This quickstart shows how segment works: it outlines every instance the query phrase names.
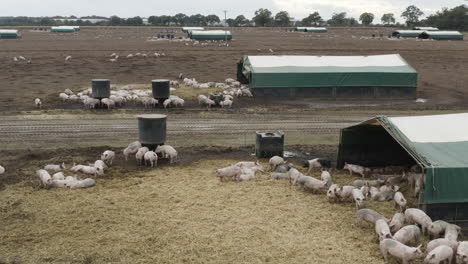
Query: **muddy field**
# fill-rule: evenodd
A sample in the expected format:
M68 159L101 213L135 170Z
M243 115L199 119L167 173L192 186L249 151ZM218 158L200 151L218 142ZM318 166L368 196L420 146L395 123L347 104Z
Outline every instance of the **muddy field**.
M59 34L39 31L33 32L26 28L22 29L23 37L17 40L0 40L0 78L2 85L0 92L0 110L23 110L32 108L32 102L35 97L45 98L44 107L52 108L56 105L56 95L66 88L74 89L88 85L92 78L109 78L115 83L147 83L156 78L166 78L175 79L181 72L200 81L221 81L228 77L235 77L237 61L244 55L363 55L400 53L419 73L418 97L431 99L430 105L465 105L468 97L468 76L466 72L468 64L468 41L431 41L372 39L360 39L375 34L389 35L393 29L374 29L370 28L346 29L330 29L329 33L321 34L290 32L279 29L232 29L234 38L227 47L220 47L216 44L201 46L186 45L186 42L170 41L148 41L159 33L165 33L168 29L148 28L110 28L84 28L77 34ZM140 58L123 59L128 53L144 52L150 54L157 52L165 52L165 57L144 59ZM13 61L13 57L20 55L32 60L31 64ZM116 63L109 62L109 55L114 52L121 55L121 59ZM65 63L64 58L70 54L73 58L71 62ZM184 36L181 32L175 36ZM270 54L269 49L275 51Z

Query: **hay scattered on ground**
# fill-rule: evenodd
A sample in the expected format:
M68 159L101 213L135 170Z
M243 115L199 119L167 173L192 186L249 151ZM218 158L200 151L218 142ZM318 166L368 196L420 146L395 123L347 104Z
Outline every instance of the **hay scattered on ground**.
M357 228L354 203L331 204L326 201L325 195L315 195L299 191L284 181L270 180L268 173L250 182L219 182L214 175L214 169L233 163L239 160L208 159L184 166L164 167L132 173L118 167L111 168L105 179L97 179L97 187L80 190L54 189L49 190L33 188L29 184L21 183L7 186L0 194L0 262L16 260L21 263L231 263L382 263L373 228ZM382 203L370 203L370 207L389 216L395 212L392 202ZM334 172L335 181L342 184L351 183L353 179L343 172Z

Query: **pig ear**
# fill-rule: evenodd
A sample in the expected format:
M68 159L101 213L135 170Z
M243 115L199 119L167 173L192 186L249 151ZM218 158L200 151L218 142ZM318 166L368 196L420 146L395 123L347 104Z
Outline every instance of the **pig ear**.
M417 249L421 249L422 245L421 243L417 248Z

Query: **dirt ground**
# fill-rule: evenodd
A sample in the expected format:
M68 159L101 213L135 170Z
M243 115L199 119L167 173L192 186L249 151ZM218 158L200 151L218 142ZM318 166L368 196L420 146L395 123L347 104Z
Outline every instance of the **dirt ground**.
M160 167L154 169L138 167L133 162L125 163L120 155L104 177L97 178L97 186L89 189L74 190L60 189L40 189L34 176L29 173L43 164L57 162L57 152L45 153L35 160L22 164L24 177L16 183L11 183L0 191L0 263L231 263L235 262L246 263L361 263L365 261L372 263L383 263L373 230L368 224L361 228L356 225L354 203L329 204L324 194L316 195L301 191L284 181L271 180L268 173L261 174L258 178L248 182L220 182L214 175L213 168L222 167L244 159L249 152L245 149L204 149L197 150L198 156L186 155L176 164L172 165L162 162ZM95 148L62 153L74 157L74 161L83 163L92 159L103 150ZM368 206L390 217L395 211L391 202L369 202ZM351 177L345 172L333 171L334 181L340 184L349 184L358 177ZM195 154L193 150L183 149L186 154ZM323 153L332 153L331 149L322 149ZM300 159L290 159L300 166ZM403 190L409 198L409 188ZM319 172L313 172L313 176L318 177ZM266 160L261 160L265 166Z
M283 29L258 29L254 28L232 29L234 38L227 47L220 47L216 44L201 46L188 45L184 42L174 41L147 41L158 33L166 33L167 29L144 27L130 28L105 27L101 28L84 28L78 33L71 34L43 32L32 32L27 28L22 28L23 38L15 40L0 40L0 78L2 85L0 92L0 110L25 110L33 108L32 102L35 97L44 98L44 107L54 107L57 101L57 94L67 88L77 88L88 85L93 78L109 78L114 83L147 83L156 78L166 78L175 79L181 72L200 81L221 81L228 77L236 77L236 63L244 55L361 55L400 53L419 73L418 97L430 99L430 105L436 108L440 105L455 106L466 105L468 97L468 76L466 72L468 64L468 41L417 41L413 39L390 40L384 39L360 39L375 34L389 35L393 29L383 29L363 28L349 29L331 28L328 33L317 34L294 32L287 32ZM152 54L156 52L164 52L167 56L158 58L123 58L128 54L137 52ZM14 62L12 57L20 55L32 60L31 65L24 62ZM109 55L115 52L122 56L117 63L109 63ZM64 58L70 54L73 58L69 63L65 63ZM175 36L184 36L181 32ZM270 54L269 49L275 51Z

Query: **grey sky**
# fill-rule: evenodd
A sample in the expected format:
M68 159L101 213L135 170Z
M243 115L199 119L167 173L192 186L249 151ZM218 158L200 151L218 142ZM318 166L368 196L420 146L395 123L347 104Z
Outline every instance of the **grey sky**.
M228 10L228 17L234 17L243 13L247 18L251 18L255 10L259 8L269 8L273 13L283 10L288 11L293 18L300 19L317 10L327 20L333 12L345 12L357 18L363 12L373 12L378 20L383 13L395 13L398 20L400 14L408 5L413 4L419 7L427 14L434 13L444 7L454 7L468 2L463 0L414 0L410 1L404 0L254 0L233 0L229 1L215 0L166 0L162 1L136 0L36 0L0 0L2 8L0 16L18 16L22 15L31 16L74 15L78 16L91 15L101 15L106 16L117 15L122 17L159 15L166 14L173 15L177 13L194 14L215 14L223 18L223 10Z

